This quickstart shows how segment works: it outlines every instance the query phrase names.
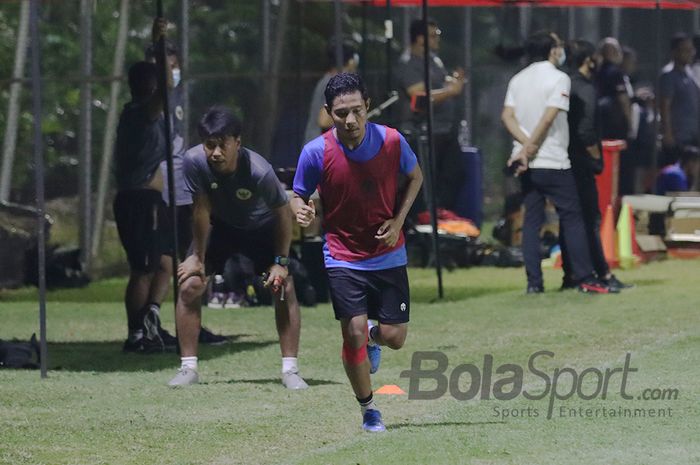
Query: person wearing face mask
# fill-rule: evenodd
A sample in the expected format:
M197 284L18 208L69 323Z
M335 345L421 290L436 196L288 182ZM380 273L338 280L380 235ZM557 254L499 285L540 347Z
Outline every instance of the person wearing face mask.
M568 152L582 213L586 236L592 261L597 277L612 289L621 289L627 286L620 281L611 273L605 258L599 236L599 231L601 218L598 203L598 195L595 176L603 171L603 159L601 154L600 131L596 108L596 91L592 81L595 76L596 63L595 56L596 52L593 44L583 40L575 40L568 43L571 84L570 103L568 119L570 138ZM566 232L562 230L559 237L562 251L564 274L562 289L575 288L566 241L561 238Z
M509 82L501 119L514 140L512 154L507 163L517 177L521 178L525 210L522 245L527 277L527 294L545 292L541 267L540 230L544 220L545 199L549 199L555 205L569 258L572 278L580 291L592 293L609 293L610 288L595 277L586 238L585 229L568 153L569 133L567 118L571 85L570 77L556 67L564 63L566 56L562 41L555 33L542 31L533 34L527 40L525 48L531 64L515 75Z
M186 188L183 170L183 161L186 150L184 141L187 129L184 123L184 85L182 84L180 64L177 47L171 41L165 40L166 65L169 72L168 97L169 113L171 124L171 132L174 178L175 202L177 209L177 228L179 255L178 260L183 261L192 241L192 196ZM156 291L150 306L152 314L159 315L160 306L167 295L172 278L172 256L174 245L172 234L172 217L169 201L167 163L164 159L159 166L164 180L163 184L162 195L167 208L166 220L169 224L163 229L168 241L161 262L154 279ZM199 335L199 343L215 345L225 344L228 340L223 336L212 333L209 329L202 327ZM145 51L145 61L156 63L156 48L151 44ZM163 18L155 18L152 30L160 29L167 30L168 22ZM164 332L165 336L164 341L167 346L175 347L177 339ZM156 43L155 35L152 43Z
M345 40L342 44L342 55L343 65L340 70L335 66L336 62L336 45L335 40L331 40L326 49L328 62L331 66L329 68L319 80L313 90L309 107L309 113L305 130L304 141L308 142L317 137L333 126L333 122L324 107L324 92L327 84L332 77L342 72L355 72L359 65L359 56L353 43Z

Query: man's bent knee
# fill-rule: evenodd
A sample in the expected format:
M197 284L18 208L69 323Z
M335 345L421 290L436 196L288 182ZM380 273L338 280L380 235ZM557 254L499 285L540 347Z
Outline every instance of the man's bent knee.
M200 297L203 295L206 289L206 283L200 276L191 276L180 286L179 297L183 302L187 304L195 302Z

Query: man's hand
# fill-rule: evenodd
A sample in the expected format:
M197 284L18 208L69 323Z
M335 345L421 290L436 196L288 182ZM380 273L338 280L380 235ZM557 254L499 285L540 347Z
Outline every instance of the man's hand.
M204 267L202 263L196 255L189 255L178 267L177 275L178 277L178 285L182 285L188 278L193 277L200 277L205 282L205 276Z
M314 219L316 215L316 212L313 200L310 199L307 205L303 205L296 211L295 216L297 222L300 226L304 227L308 227Z
M166 35L168 24L167 19L159 17L154 20L152 28L152 39L154 43L158 41L161 37L165 37Z
M397 218L391 218L393 219L386 220L378 230L374 238L383 242L390 247L395 246L399 239L401 231L403 226L403 222L396 219Z
M447 87L451 95L456 96L461 94L466 80L464 70L459 68L450 75L446 77Z
M288 269L282 265L273 264L269 269L266 278L264 282L264 287L271 287L274 294L280 292L286 283L286 279L288 275Z
M507 166L510 167L516 164L516 167L513 173L516 177L525 172L528 168L528 164L530 160L529 154L533 151L532 145L526 144L515 154L511 156L507 162Z

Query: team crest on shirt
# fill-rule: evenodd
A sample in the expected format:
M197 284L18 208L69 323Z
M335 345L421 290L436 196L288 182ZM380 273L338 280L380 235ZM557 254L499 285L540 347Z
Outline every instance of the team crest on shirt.
M249 200L252 196L252 192L249 190L245 188L241 188L236 191L236 197L240 200Z
M400 306L400 310L403 312L405 312L407 308L407 307L406 303L402 302Z
M183 106L177 105L174 112L177 119L179 120L183 120L184 116L184 111L182 107Z
M213 191L214 190L218 189L218 183L214 182L213 181L210 185L210 187Z

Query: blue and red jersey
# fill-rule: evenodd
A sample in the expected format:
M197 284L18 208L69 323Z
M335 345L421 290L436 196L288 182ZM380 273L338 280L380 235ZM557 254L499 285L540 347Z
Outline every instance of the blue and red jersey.
M361 270L381 270L405 265L407 261L403 232L396 246L390 247L374 238L383 222L395 216L398 202L398 174L408 174L416 167L417 157L402 135L392 128L368 122L365 136L361 144L353 150L347 149L335 136L332 129L305 145L300 156L293 188L300 197L307 198L318 188L324 212L323 225L325 235L324 254L326 267L343 267Z

